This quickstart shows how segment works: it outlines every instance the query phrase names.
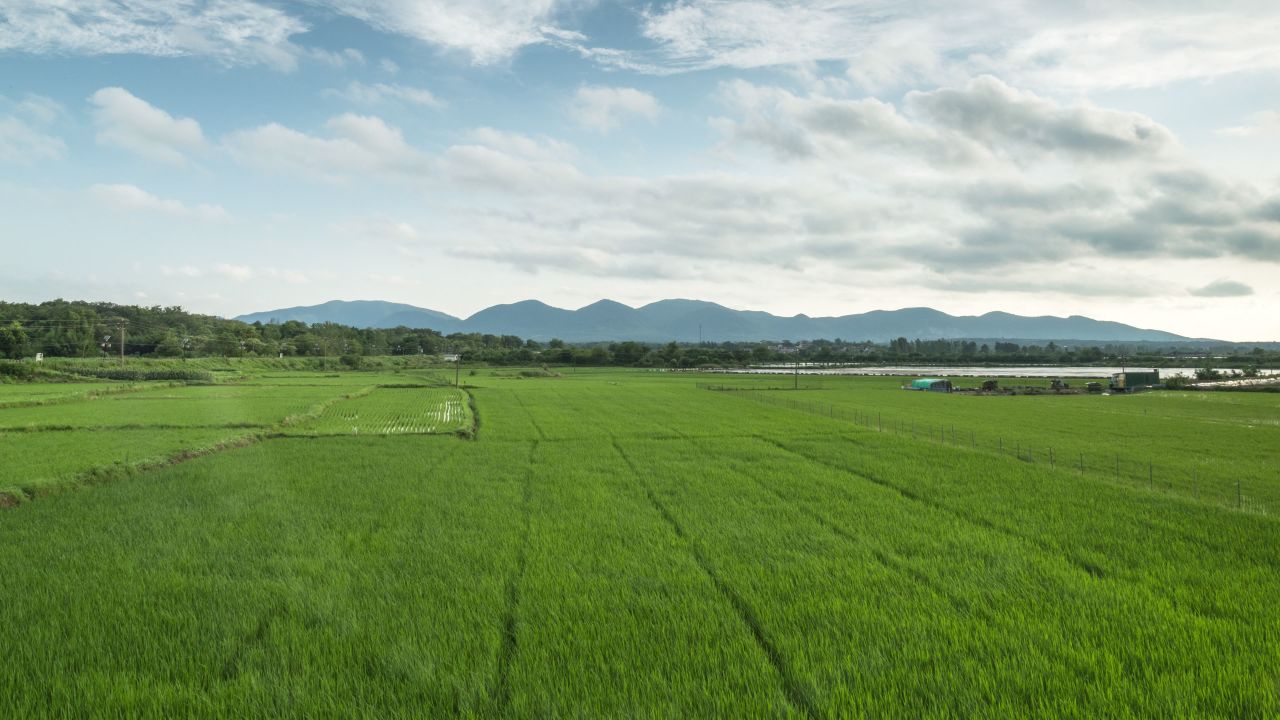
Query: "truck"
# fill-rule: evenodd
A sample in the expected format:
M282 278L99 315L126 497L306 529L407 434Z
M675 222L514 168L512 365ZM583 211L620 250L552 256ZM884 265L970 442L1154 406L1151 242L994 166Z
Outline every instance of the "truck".
M1160 386L1159 372L1156 368L1150 371L1128 371L1114 374L1110 376L1109 388L1112 393L1126 393Z

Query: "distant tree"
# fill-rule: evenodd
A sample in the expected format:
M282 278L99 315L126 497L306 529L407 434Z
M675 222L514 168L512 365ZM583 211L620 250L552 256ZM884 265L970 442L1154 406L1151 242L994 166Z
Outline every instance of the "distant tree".
M0 326L0 357L12 359L20 359L27 353L28 335L19 323L15 321L6 326Z
M183 346L176 332L170 330L165 332L161 339L156 345L155 350L155 354L163 357L178 357L183 355Z

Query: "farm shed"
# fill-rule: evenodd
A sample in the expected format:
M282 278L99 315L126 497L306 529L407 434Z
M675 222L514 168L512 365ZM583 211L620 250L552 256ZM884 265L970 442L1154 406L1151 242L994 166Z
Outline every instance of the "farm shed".
M951 382L945 379L927 378L913 380L905 389L920 391L945 392L951 392L953 388Z
M1153 387L1160 384L1159 370L1154 369L1150 371L1129 371L1111 375L1109 386L1113 392L1128 392Z

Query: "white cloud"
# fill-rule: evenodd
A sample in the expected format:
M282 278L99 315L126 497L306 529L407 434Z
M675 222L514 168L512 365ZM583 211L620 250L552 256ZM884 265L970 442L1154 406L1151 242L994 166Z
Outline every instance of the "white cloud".
M862 283L869 287L909 286L950 292L1055 293L1065 296L1122 297L1159 294L1150 284L1138 288L1126 274L1131 261L1251 263L1280 262L1280 198L1200 170L1187 156L1171 131L1143 116L1076 102L1062 104L985 76L955 87L908 95L905 112L876 99L839 99L735 81L722 85L721 96L733 115L717 122L731 137L719 156L735 171L645 178L587 174L575 164L575 151L559 142L484 129L444 153L444 168L458 185L481 190L456 220L460 237L446 244L453 254L503 263L522 270L657 280L693 277L728 288L765 268L839 286ZM777 162L760 163L750 150L762 145ZM1018 280L1034 272L1039 281Z
M218 205L204 204L188 205L176 200L163 199L132 184L95 184L89 188L89 194L96 201L114 210L134 212L147 212L210 222L225 222L231 218L225 209Z
M36 95L29 95L20 101L12 101L0 95L0 163L7 163L27 165L35 162L61 159L66 153L66 146L62 139L50 134L50 127L62 112L61 106L49 98Z
M340 98L349 102L372 105L388 101L394 101L426 107L441 107L445 104L427 89L395 84L381 83L367 84L357 81L352 81L343 89L330 88L324 91L325 96Z
M571 163L576 152L570 145L548 138L536 138L521 134L500 131L490 128L480 128L471 133L467 143L453 146L446 151L442 160L445 172L451 179L483 190L556 193L568 191L569 187L583 182L587 178ZM590 192L589 188L582 187L582 192Z
M571 108L571 112L579 124L586 128L600 132L607 132L618 127L626 116L637 116L653 122L661 112L661 105L652 94L628 87L583 86L576 93Z
M66 151L65 143L60 139L39 130L23 119L12 115L0 115L0 163L14 163L27 164L34 161L53 160L63 157Z
M198 268L190 265L184 265L176 267L161 265L160 270L161 274L167 277L175 277L196 278L204 276L204 272Z
M264 64L286 70L294 68L296 49L290 43L289 38L308 29L301 21L272 6L248 0L64 0L5 0L0 12L6 21L0 24L0 50L40 54L137 54L168 57L207 56L227 65Z
M346 240L386 241L396 243L413 243L418 241L420 236L418 231L412 224L402 221L396 221L384 218L365 218L336 223L330 226L332 232Z
M563 38L565 33L552 25L555 16L566 6L582 4L582 0L312 0L313 4L321 5L366 22L377 29L414 38L445 49L465 53L475 65L486 65L506 61L525 46Z
M1280 135L1280 110L1268 110L1251 114L1246 119L1245 124L1220 129L1216 131L1217 134L1231 137L1244 138L1263 135Z
M606 63L659 74L720 67L751 68L830 61L848 62L849 77L865 87L874 88L924 82L950 84L974 74L993 73L1029 87L1075 89L1159 86L1180 80L1210 78L1232 73L1280 70L1274 39L1280 32L1280 6L1257 0L1229 0L1201 9L1152 0L1109 5L1051 0L992 1L959 4L928 0L826 0L821 3L799 3L788 0L681 0L642 14L642 32L655 46L643 52L582 48L584 53Z
M254 278L254 272L252 268L248 266L226 263L219 263L214 266L213 270L216 274L238 282L244 282Z
M399 179L421 178L430 170L430 159L406 143L400 130L373 116L344 114L328 120L325 125L330 137L317 137L274 123L231 134L225 142L233 156L243 164L274 172L290 173L308 177L318 177L333 182L342 182L354 175L370 175Z
M380 69L389 74L398 74L400 67L396 62L389 58L382 58L379 62Z
M331 51L320 48L312 47L305 50L306 55L315 61L336 69L344 69L350 66L364 66L367 62L366 58L362 52L353 48L347 48L337 51Z
M206 142L198 122L189 118L177 118L118 87L109 87L98 90L88 99L94 107L93 114L98 131L96 140L101 144L122 148L152 160L178 165L186 164L188 154L206 148Z

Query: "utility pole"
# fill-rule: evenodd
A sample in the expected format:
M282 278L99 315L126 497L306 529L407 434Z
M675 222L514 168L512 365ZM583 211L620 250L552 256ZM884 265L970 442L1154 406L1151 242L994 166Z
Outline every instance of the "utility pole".
M799 366L799 360L798 357L794 365L794 380L793 389L798 390L798 380L799 372L798 374Z
M123 369L125 363L125 322L122 318L119 322L120 336L120 364Z
M460 363L461 355L459 351L455 355L455 388L460 387Z

